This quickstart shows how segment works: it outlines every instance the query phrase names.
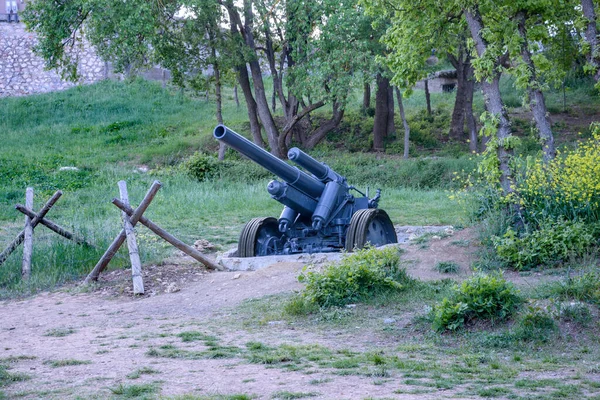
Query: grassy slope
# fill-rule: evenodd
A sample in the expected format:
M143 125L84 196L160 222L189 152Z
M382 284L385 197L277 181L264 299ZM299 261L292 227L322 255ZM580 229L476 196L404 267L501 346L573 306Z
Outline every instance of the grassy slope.
M120 229L119 213L109 202L117 194L116 181L123 179L128 182L132 204L138 204L153 180L160 179L164 185L146 215L190 244L201 237L229 248L235 242L244 223L254 216L279 214L282 206L269 198L265 188L268 179L247 183L244 178L200 183L178 173L145 173L137 169L142 165L163 167L176 164L197 149L214 148L214 142L210 135L215 123L213 115L214 104L185 97L178 92L171 93L152 83L137 81L130 84L108 81L59 93L22 98L2 99L0 103L0 138L3 144L0 150L0 246L4 247L21 230L22 216L13 209L14 203L23 202L25 186L33 186L36 192L35 209L59 188L65 194L47 216L58 223L83 235L98 245L98 250L80 249L41 228L36 230L33 275L30 285L19 283L20 253L14 253L0 271L0 288L25 290L29 287L49 287L58 282L85 274L95 263L102 251ZM386 180L375 171L364 176L357 186L383 189L382 205L397 224L448 224L465 222L466 211L447 200L447 194L441 190L422 191L385 186ZM143 262L161 259L171 250L144 229L139 228ZM240 131L244 130L245 110L228 101L224 110L226 122ZM125 256L113 262L115 266L128 264ZM79 171L60 171L65 167L77 167ZM402 163L399 159L386 163Z

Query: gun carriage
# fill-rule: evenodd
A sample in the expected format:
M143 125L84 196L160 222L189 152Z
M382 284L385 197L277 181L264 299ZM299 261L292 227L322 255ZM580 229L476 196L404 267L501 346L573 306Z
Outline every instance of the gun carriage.
M281 179L269 182L267 190L271 197L284 205L283 211L278 219L271 217L261 217L250 220L243 228L238 244L238 257L244 257L304 253L330 252L364 247L368 243L378 246L397 242L397 237L392 223L386 211L377 208L381 193L378 188L375 196L371 199L354 187L347 184L346 178L333 171L329 166L316 160L297 148L289 149L288 158L306 171L305 172L279 159L240 135L223 125L218 125L214 130L214 137L260 165ZM354 191L360 195L354 196L350 191Z

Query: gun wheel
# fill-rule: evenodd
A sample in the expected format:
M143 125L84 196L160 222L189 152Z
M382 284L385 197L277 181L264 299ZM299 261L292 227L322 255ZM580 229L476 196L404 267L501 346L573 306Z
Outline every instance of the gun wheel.
M349 252L353 251L355 248L360 249L369 244L376 246L380 246L392 243L397 243L397 236L393 225L388 215L384 210L378 209L362 209L353 214L346 236L345 250Z
M263 217L250 220L244 227L240 235L238 246L238 257L248 257L272 255L277 254L277 250L281 250L278 245L280 243L279 236L281 235L278 230L278 220L272 217Z

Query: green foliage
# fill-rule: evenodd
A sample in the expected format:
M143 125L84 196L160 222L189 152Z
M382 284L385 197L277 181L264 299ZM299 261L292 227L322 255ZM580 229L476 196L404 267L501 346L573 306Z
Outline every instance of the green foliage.
M158 389L156 385L152 384L129 385L125 385L121 383L116 387L110 388L110 390L113 394L119 398L134 399L142 397L147 398L146 396L151 395L156 393Z
M582 301L600 305L600 274L596 271L591 271L575 277L569 277L565 280L554 283L549 286L549 290L552 295L555 295L562 299Z
M196 152L183 163L183 167L189 176L201 182L207 179L213 178L217 172L219 168L218 160L215 157Z
M595 227L581 222L566 221L561 218L555 221L549 221L541 224L539 229L526 233L519 237L513 229L509 228L503 237L494 237L493 242L499 257L517 270L526 270L541 265L550 265L554 263L567 260L571 257L584 255L589 250L591 246L597 243L595 236L599 230Z
M515 323L510 329L502 332L486 334L481 338L481 344L486 347L499 348L513 348L518 344L536 343L538 344L547 342L558 329L557 325L551 313L537 306L528 306L522 313L517 316Z
M573 303L561 304L558 310L561 321L572 322L577 324L581 326L587 326L593 318L593 316L589 308L586 304L578 302L571 302Z
M400 267L399 249L389 247L385 249L366 248L349 255L337 264L334 264L324 268L322 272L308 271L299 276L299 281L307 283L302 295L307 303L323 307L340 306L357 301L363 301L380 293L391 290L403 290L411 281L404 268Z
M444 299L432 309L433 329L437 331L456 330L462 327L467 323L477 320L504 320L510 318L523 301L515 287L504 279L501 273L497 272L489 274L477 273L472 277L459 285L455 285L452 294Z
M435 271L436 270L441 273L448 274L455 274L459 272L460 271L460 267L456 262L448 261L444 261L442 262L438 262L435 267Z
M529 306L519 317L516 328L514 328L514 333L520 340L529 341L537 340L546 341L550 334L557 330L556 324L552 316L545 310L539 307Z
M70 366L74 366L91 364L91 361L87 360L67 359L62 359L60 360L48 360L44 361L44 364L56 368Z
M530 159L524 160L521 173L517 182L518 190L525 213L525 217L534 222L546 219L555 219L563 217L569 220L580 220L594 223L600 220L600 125L595 123L590 126L592 137L578 143L576 149L564 151L547 165L538 160Z
M0 364L0 387L8 386L10 384L16 382L24 381L30 379L30 376L22 373L12 373L8 371L9 367L4 364Z

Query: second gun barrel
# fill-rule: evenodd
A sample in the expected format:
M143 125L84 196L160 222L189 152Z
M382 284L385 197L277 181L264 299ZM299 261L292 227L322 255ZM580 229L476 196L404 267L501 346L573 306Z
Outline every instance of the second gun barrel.
M316 199L320 197L325 187L323 183L294 167L286 163L225 126L220 124L214 130L214 137L257 163L282 179L290 185Z

